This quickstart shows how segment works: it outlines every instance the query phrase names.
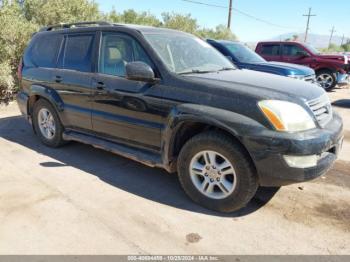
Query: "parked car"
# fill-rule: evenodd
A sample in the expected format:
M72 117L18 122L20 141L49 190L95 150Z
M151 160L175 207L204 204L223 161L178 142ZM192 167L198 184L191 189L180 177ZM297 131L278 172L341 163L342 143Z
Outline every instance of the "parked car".
M308 66L312 68L316 71L316 75L317 81L324 89L329 90L333 89L338 84L348 84L349 80L350 66L349 67L348 57L341 55L324 55L319 53L316 49L309 45L298 42L288 42L261 42L257 44L256 52L266 59L268 61L278 61L299 64Z
M209 39L206 41L227 57L240 69L246 69L264 72L278 75L290 77L314 83L316 82L315 71L309 67L287 63L277 62L268 62L263 58L248 47L243 44L239 42L230 41L224 40L215 40Z
M192 35L174 30L132 25L111 24L104 22L92 22L49 26L34 35L26 50L18 71L21 89L17 100L21 111L30 121L39 139L48 147L58 147L69 141L77 141L110 151L143 163L149 166L163 168L169 172L177 172L184 191L196 202L210 209L227 212L242 208L250 201L259 186L280 186L312 179L325 173L336 159L342 140L342 121L339 115L333 111L327 95L322 88L306 82L250 70L238 70L220 53L204 41Z

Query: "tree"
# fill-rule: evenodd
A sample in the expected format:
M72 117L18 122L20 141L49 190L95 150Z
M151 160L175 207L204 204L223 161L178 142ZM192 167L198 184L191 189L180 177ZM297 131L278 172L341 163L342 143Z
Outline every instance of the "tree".
M328 48L322 49L322 51L327 53L328 51L328 53L333 52L344 52L344 50L343 46L339 46L333 43L331 43Z
M33 32L37 31L37 26L24 18L20 5L14 1L3 1L0 11L0 87L0 101L7 101L15 90L16 82L16 70L21 56L25 47Z
M125 10L122 14L118 14L114 8L113 8L111 12L106 15L107 20L113 22L117 23L136 24L154 26L160 26L162 22L153 15L148 12L142 12L138 13L131 9L127 10Z
M100 20L102 17L101 13L99 12L98 5L94 2L86 0L26 0L24 3L23 9L25 17L27 20L42 26L62 23L66 23L80 21L91 21Z
M163 22L162 26L167 28L179 30L190 33L195 34L199 27L196 19L192 18L190 14L184 15L176 13L172 13L164 12L162 15Z
M235 34L234 35L230 29L229 29L224 25L219 25L214 29L205 29L198 30L197 35L203 38L217 39L226 40L237 40L237 38Z

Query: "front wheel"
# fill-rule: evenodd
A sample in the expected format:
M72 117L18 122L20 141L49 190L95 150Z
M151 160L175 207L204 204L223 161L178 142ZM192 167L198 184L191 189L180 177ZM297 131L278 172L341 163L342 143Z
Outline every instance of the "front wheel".
M335 87L337 83L336 76L336 74L330 70L321 70L317 72L317 74L316 79L318 84L327 91L329 91Z
M198 135L189 140L184 146L181 151L178 160L178 174L180 182L184 190L192 200L207 208L222 212L231 212L239 209L245 206L253 197L258 187L258 183L256 173L252 162L243 147L233 139L223 133L210 131Z

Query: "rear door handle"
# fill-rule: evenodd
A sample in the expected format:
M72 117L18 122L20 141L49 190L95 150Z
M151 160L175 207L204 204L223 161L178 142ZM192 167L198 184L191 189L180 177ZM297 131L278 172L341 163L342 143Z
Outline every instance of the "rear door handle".
M104 82L100 81L96 81L94 85L96 89L101 90L105 89L106 86L105 86Z
M62 82L62 80L63 80L61 76L55 76L54 79L55 82L58 83Z

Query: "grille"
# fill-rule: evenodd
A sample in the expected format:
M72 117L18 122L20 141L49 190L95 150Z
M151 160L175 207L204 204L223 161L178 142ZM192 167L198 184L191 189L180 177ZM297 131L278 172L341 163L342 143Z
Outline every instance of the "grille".
M310 108L313 112L320 126L323 127L327 125L328 123L332 118L332 108L331 103L327 94L325 94L320 97L309 101L307 103Z

